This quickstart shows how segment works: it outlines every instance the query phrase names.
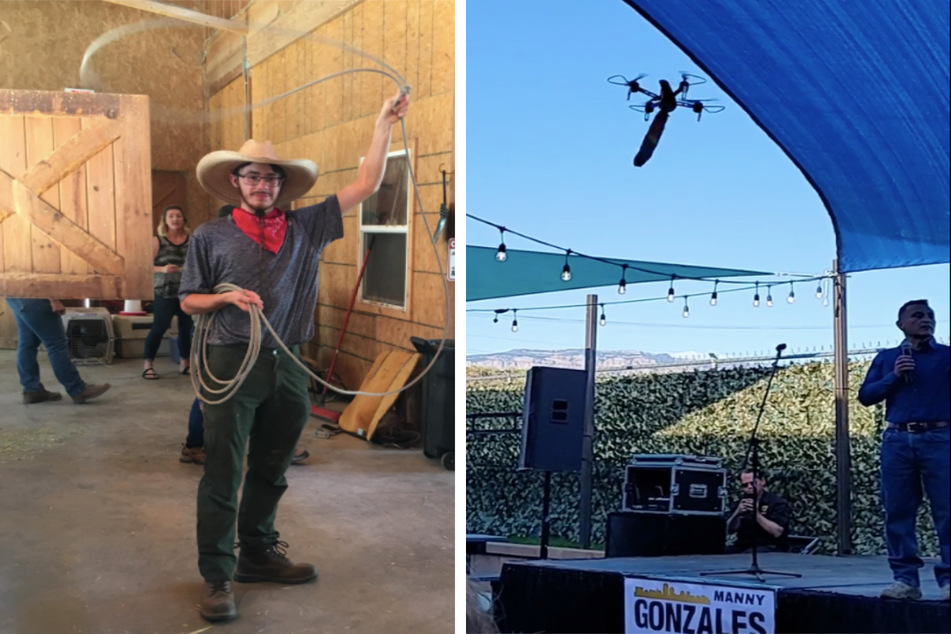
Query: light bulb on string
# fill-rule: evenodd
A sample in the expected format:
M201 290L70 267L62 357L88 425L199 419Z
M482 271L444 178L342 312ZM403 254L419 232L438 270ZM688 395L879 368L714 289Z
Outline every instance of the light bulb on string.
M512 332L518 332L517 310L513 310L513 320L511 328Z
M793 304L795 301L795 294L794 289L793 282L790 282L790 291L788 295L786 300L789 304Z
M682 313L683 318L689 318L689 313L688 298L685 294L684 299L684 305Z
M753 306L755 307L759 307L760 303L759 286L759 282L755 282L755 291L753 299Z
M667 297L667 302L673 302L675 298L675 293L674 289L673 284L675 278L673 275L671 278L670 286L668 290Z
M718 297L717 288L719 281L716 279L713 291L710 298L710 306L717 306Z
M601 326L605 326L606 324L606 316L604 310L604 305L600 304L601 309L601 313L600 317L599 322Z
M773 299L771 293L771 286L767 286L767 292L766 303L767 307L772 307L774 304Z
M618 294L623 295L626 293L626 285L627 287L626 276L627 264L622 264L622 275L617 290Z
M821 282L821 280L817 285L815 293L817 299L822 299L824 294Z
M565 259L565 263L562 270L561 277L562 281L567 282L571 280L572 276L570 266L568 262L568 258L571 253L570 249L566 251Z
M500 243L496 253L495 258L498 262L505 262L507 258L506 246L504 242L504 236L505 228L500 226Z

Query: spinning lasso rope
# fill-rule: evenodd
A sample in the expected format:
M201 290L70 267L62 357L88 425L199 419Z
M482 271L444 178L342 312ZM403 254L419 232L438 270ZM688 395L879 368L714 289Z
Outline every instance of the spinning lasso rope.
M384 396L401 393L419 382L433 367L443 350L449 334L450 309L448 284L436 244L436 240L422 204L419 188L411 162L406 160L407 168L413 185L416 201L434 252L444 292L444 316L443 334L433 357L419 375L399 389L385 392L368 392L340 389L323 380L297 359L280 339L262 312L255 306L249 305L250 332L248 350L235 376L231 379L223 379L213 375L207 365L207 336L216 311L198 315L194 325L195 333L192 346L191 381L197 397L207 404L220 404L232 397L245 381L260 352L263 333L261 326L262 322L285 353L297 363L309 376L328 389L346 395ZM348 69L330 74L263 101L246 106L219 111L215 118L220 119L265 106L322 82L351 73L367 72L380 74L394 81L400 89L400 97L409 94L410 87L398 72L381 60L348 44L313 34L306 34L302 38L324 43L362 56L388 69L362 68ZM103 47L131 34L153 29L183 26L180 22L163 17L117 28L94 40L84 54L80 70L81 86L88 86L97 79L87 65L94 54ZM179 120L191 118L192 114L167 108L155 108L169 118ZM264 25L259 32L300 35L300 33ZM214 288L215 293L243 290L233 284L223 283ZM404 149L408 158L409 152L405 122L401 117L400 122ZM210 379L221 385L221 388L213 388L206 384L201 369L204 365ZM222 395L216 399L207 397L203 394Z

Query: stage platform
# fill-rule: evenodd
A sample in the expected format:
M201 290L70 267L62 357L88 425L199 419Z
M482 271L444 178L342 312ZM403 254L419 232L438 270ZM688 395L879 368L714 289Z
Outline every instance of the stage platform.
M702 573L750 569L750 554L664 557L628 557L577 560L509 562L503 565L499 579L492 584L497 617L503 632L564 633L624 632L625 615L624 578L635 577L690 583L713 583L762 589L767 587L776 589L776 633L837 632L944 632L950 632L949 603L940 601L931 561L921 570L923 601L886 600L878 597L882 588L892 581L885 557L837 557L780 553L763 553L758 558L759 569L802 574L799 578L763 574L763 582L748 574L727 575ZM728 630L715 628L709 634L718 634Z

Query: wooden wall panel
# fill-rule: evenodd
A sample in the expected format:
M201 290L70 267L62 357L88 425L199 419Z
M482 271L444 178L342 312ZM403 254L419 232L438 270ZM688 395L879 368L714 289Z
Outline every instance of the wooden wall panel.
M337 71L378 66L359 51L385 60L410 83L413 106L406 123L423 208L434 229L442 199L442 169L453 172L454 3L450 0L324 1L305 2L256 0L245 11L251 30L246 39L246 58L249 66L251 103L258 104ZM282 158L306 157L317 162L321 175L311 191L295 203L294 208L318 202L353 181L383 101L396 93L394 82L376 73L359 72L340 75L252 112L252 137L272 141ZM404 311L357 302L336 368L354 388L378 354L393 347L410 349L409 336L442 337L444 289L429 236L414 203L409 237L408 306ZM308 355L326 364L334 350L361 262L358 220L355 213L344 218L345 237L324 249L319 276L318 332ZM208 53L216 55L206 80L233 63L234 44L217 43ZM245 79L238 78L208 95L210 116L233 100L226 93ZM213 142L228 136L228 124L211 124L209 135ZM403 149L399 125L393 131L392 151ZM439 260L447 265L446 240L437 242ZM284 35L271 28L291 25ZM454 283L448 283L451 302L454 296ZM354 49L341 49L329 40Z
M71 221L85 229L87 214L86 169L85 165L80 165L77 169L67 175L59 184L60 211ZM56 147L61 146L82 130L82 121L78 118L61 118L54 118L54 135ZM87 263L77 255L65 249L61 251L61 271L68 275L89 274L91 270Z
M3 253L2 270L11 273L28 273L33 271L31 225L26 219L15 215L5 219L0 225L0 234L2 234ZM14 177L24 172L28 164L27 159L25 128L25 117L16 113L0 117L0 169ZM11 188L7 195L12 197L13 193ZM0 211L0 219L4 212Z
M53 119L49 117L35 116L25 116L25 125L27 160L28 165L33 165L42 160L54 150L53 127ZM56 274L60 272L60 247L44 233L34 227L31 231L31 237L33 256L33 271L37 273L45 273ZM55 208L59 208L60 204L58 188L53 187L42 193L40 198Z

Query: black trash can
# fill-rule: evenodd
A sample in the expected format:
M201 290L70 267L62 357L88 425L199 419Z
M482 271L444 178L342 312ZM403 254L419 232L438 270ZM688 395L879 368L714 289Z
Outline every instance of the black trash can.
M454 470L454 340L447 339L436 361L421 381L421 390L420 427L424 455L430 458L439 459L444 467L449 470ZM421 367L426 368L434 358L442 340L426 340L411 336L411 342L423 358Z

